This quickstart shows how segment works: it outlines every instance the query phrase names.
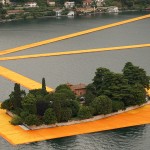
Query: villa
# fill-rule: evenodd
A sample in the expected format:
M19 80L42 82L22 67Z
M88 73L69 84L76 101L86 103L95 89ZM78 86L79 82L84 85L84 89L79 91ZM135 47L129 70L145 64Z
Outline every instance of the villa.
M55 6L56 4L57 3L53 0L47 0L47 4L50 6Z
M25 2L25 7L32 8L38 7L37 3L35 2L27 2L26 4Z
M86 85L81 83L79 84L74 85L70 83L67 83L67 85L77 96L81 96L85 94L86 92Z
M64 3L65 8L73 8L75 6L75 2L73 2L75 1L69 2L68 1Z
M4 4L2 5L10 4L10 1L8 0L0 0L0 3Z

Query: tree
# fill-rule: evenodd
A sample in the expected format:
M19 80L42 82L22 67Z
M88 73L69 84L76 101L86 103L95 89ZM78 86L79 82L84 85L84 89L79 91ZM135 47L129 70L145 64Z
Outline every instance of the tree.
M0 10L4 9L3 8L3 4L1 2L0 4Z
M20 116L14 115L10 122L12 125L21 125L23 122L22 118Z
M106 83L105 85L106 81L105 78L107 77L108 80L109 76L111 80L111 76L112 74L109 69L105 68L98 68L95 73L95 76L93 80L93 84L97 93L100 93L102 89L102 88L106 87Z
M123 70L123 74L126 79L128 79L128 83L132 85L139 84L143 85L145 88L149 89L149 81L150 81L148 76L146 74L145 70L137 66L134 66L131 62L127 62L124 67Z
M74 100L76 97L74 93L75 92L73 92L69 89L70 90L66 89L61 89L61 90L55 92L56 94L60 94L63 95L64 99L67 99Z
M10 99L8 99L3 102L2 103L0 108L2 109L11 110L12 110L13 106L12 105L12 101L11 103Z
M121 101L112 101L112 112L117 112L119 110L123 110L124 108L124 103Z
M35 96L29 93L24 97L24 98L22 102L22 105L24 110L29 112L31 114L36 114L37 113L36 102L37 101Z
M84 96L85 100L85 104L87 105L91 105L90 104L94 99L95 98L94 94L91 93L93 92L88 91Z
M75 100L66 100L68 99L61 101L61 107L65 109L66 108L70 108L72 112L72 117L76 117L80 108L79 102Z
M63 89L71 90L70 89L66 84L60 84L60 85L56 87L55 92L57 92Z
M47 124L53 124L57 122L57 119L55 114L53 110L54 109L49 108L45 111L44 116L43 120L44 118L44 123Z
M14 91L10 94L10 99L12 103L14 109L21 108L22 108L22 103L21 105L22 100L25 95L25 91L21 91L20 88L20 84L15 83L14 87Z
M121 100L123 95L122 90L127 87L128 87L128 80L124 78L125 77L121 74L115 73L111 73L108 77L106 74L105 79L103 82L104 86L103 86L98 94L99 95L105 95L112 99L112 100L116 100L120 101Z
M33 114L30 114L30 115L26 117L24 123L30 126L33 125L38 125L39 124L39 120L37 116Z
M42 78L42 90L41 91L43 95L46 95L47 93L46 87L45 78Z
M81 106L80 111L79 109L78 117L81 119L87 119L92 117L92 115L90 107L86 106Z
M71 109L72 113L72 117L76 117L78 114L80 107L79 102L75 100L70 100L68 108L69 107Z
M71 119L72 114L72 110L69 108L62 108L61 113L61 122L66 122Z
M37 115L43 116L45 112L49 107L49 102L42 99L38 100L37 99L36 105L37 111Z
M88 84L86 87L87 93L92 93L93 95L97 95L97 91L95 85L92 83Z
M55 0L56 4L59 5L64 5L64 4L66 0Z
M60 122L61 118L61 111L62 107L61 109L61 104L59 100L55 100L53 103L53 109L56 115L57 121L58 122Z
M137 84L133 86L132 89L132 93L134 97L134 99L137 105L140 105L146 102L146 92L144 88L141 84Z
M124 86L126 87L122 88L121 92L122 96L121 100L124 104L125 108L127 107L136 105L136 102L134 98L133 91L134 90L132 86L131 85L127 85L129 86Z
M91 107L95 108L94 109L94 113L95 115L104 114L108 114L112 112L112 103L111 99L104 95L102 95L100 96L95 98L91 104Z

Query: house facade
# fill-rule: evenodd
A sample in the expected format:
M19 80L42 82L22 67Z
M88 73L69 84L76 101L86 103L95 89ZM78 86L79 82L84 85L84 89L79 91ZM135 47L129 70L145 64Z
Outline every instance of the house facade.
M92 2L92 0L83 0L83 5L84 7L89 6L91 6Z
M97 7L99 7L103 6L104 2L104 0L96 0Z
M47 0L47 4L50 6L55 6L56 4L54 0Z
M0 0L0 3L4 4L2 5L10 4L10 1L8 0Z
M118 13L119 11L118 7L114 6L110 6L108 9L108 12L111 13Z
M74 85L70 83L65 84L72 90L70 91L72 91L76 94L74 95L81 96L83 95L86 94L86 85L81 83L79 84Z
M67 9L72 8L75 6L75 2L74 1L70 2L69 3L68 1L64 3L65 8L69 8Z
M35 2L27 2L26 4L25 2L25 7L32 8L38 7L37 3Z

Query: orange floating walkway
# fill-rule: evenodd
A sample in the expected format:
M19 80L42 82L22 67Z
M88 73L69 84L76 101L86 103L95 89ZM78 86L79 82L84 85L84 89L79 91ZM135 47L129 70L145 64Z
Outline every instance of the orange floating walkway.
M139 125L148 124L150 123L150 105L146 105L142 107L134 110L133 110L117 115L99 120L91 122L83 123L67 126L57 127L45 129L33 130L24 130L18 126L9 125L11 124L9 122L11 118L5 112L5 111L0 109L0 136L1 136L9 142L14 145L21 144L29 143L32 142L45 140L58 138L62 137L71 136L75 135L101 131L108 130L116 129L126 127Z
M95 49L79 50L70 51L60 52L55 52L51 53L37 54L27 55L19 56L3 57L0 58L0 61L13 60L24 59L31 58L46 57L55 56L68 55L81 54L86 53L90 53L101 52L106 51L121 50L125 50L129 49L138 48L150 47L150 44L139 44L137 45L120 46L116 47L100 48Z
M38 42L29 44L22 46L21 46L14 48L9 49L0 51L0 56L3 55L10 53L11 53L24 50L27 49L39 46L51 43L63 40L75 37L87 34L98 31L113 27L129 23L140 20L148 18L150 18L150 14L149 14L147 15L146 15L130 19L114 23L102 26L99 27L86 30L74 33L62 36L50 39Z
M10 80L16 83L18 83L24 87L28 89L38 89L42 87L42 86L41 84L37 82L22 75L12 71L4 67L0 66L0 74L1 76ZM47 91L49 92L53 91L53 89L48 87L46 87Z

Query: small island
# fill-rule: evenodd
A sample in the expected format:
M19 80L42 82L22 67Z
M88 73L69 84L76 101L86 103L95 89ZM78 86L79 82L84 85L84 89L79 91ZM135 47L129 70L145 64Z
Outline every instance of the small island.
M9 96L9 99L5 100L1 105L1 109L6 109L9 114L12 114L12 119L10 123L14 125L21 125L23 124L28 127L33 126L39 127L45 125L49 125L46 127L52 127L65 122L71 122L80 121L91 118L101 115L106 115L110 114L117 112L121 110L125 110L130 107L139 107L144 104L150 99L147 91L149 88L150 77L146 75L145 70L137 66L134 66L131 62L127 62L124 67L121 73L115 73L106 68L101 67L96 70L95 75L91 83L86 86L84 84L80 84L80 89L79 87L75 93L75 87L70 84L64 84L60 85L56 88L54 92L49 93L46 91L46 87L45 78L42 79L42 88L40 89L29 90L28 93L20 89L20 84L15 83L14 89Z

